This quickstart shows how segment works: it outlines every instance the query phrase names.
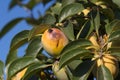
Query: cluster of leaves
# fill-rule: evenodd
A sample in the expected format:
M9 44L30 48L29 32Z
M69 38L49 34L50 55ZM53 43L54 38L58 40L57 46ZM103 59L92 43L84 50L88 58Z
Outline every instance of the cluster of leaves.
M19 18L14 20L9 23L1 30L0 37L4 36L15 24L24 19L29 24L33 26L34 27L30 30L25 30L15 35L15 36L12 40L9 53L7 56L6 63L6 67L7 79L9 80L19 72L26 68L27 66L27 70L25 74L22 78L22 80L29 80L30 78L37 77L38 79L45 80L55 80L57 79L55 75L53 74L52 70L52 66L56 60L57 59L51 58L53 57L48 57L44 54L44 50L41 44L41 36L43 32L47 29L51 27L57 27L63 31L70 41L68 45L62 50L61 54L59 61L60 68L66 67L66 72L70 80L86 80L91 78L91 80L94 78L91 74L93 69L95 65L95 62L91 60L94 56L92 52L85 47L92 46L92 44L89 40L90 35L94 32L97 34L98 38L104 35L109 35L109 39L108 41L113 43L111 50L110 48L111 53L119 58L120 48L119 42L120 42L120 11L119 1L115 0L114 1L110 0L57 0L55 4L46 11L45 15L36 20L32 18ZM10 8L11 8L16 5L24 6L25 7L29 9L31 9L39 2L47 3L50 0L30 0L30 2L29 3L24 5L19 2L22 0L16 0L16 3L14 0L10 6ZM98 80L102 79L103 80L114 80L111 76L111 74L105 66L101 66L100 69ZM27 48L24 56L22 57L18 57L17 55L17 51L23 44L28 43L28 47ZM44 77L39 73L44 72ZM0 71L0 77L2 73ZM106 74L108 75L103 75Z

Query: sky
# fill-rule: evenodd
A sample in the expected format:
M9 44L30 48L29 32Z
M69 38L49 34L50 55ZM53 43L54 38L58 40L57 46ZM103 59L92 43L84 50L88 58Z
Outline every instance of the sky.
M12 0L0 0L0 31L5 25L6 24L12 20L16 18L25 17L30 17L30 13L23 8L19 6L16 6L10 10L8 9L9 7L9 5ZM0 61L1 59L4 63L6 59L6 57L9 51L10 43L12 39L15 35L16 34L22 31L23 30L29 30L33 27L32 26L26 23L25 20L20 21L18 24L16 24L14 28L9 31L1 40L0 38ZM39 14L38 13L39 10L43 16L45 12L49 7L50 6L55 2L55 0L51 0L49 3L44 6L44 5L40 3L41 4L36 5L34 9L32 11L34 18L36 19L41 15ZM23 56L25 52L25 47L26 49L27 45L23 45L25 46L20 47L18 51L18 55L20 56ZM22 0L27 2L24 3L28 2L28 0Z
M9 5L12 0L0 0L0 32L4 26L9 22L12 20L16 19L17 18L30 17L31 14L23 8L19 6L16 6L10 10L8 9L9 7ZM10 43L13 37L18 33L24 30L28 30L32 29L32 26L26 23L25 20L20 21L18 24L16 24L14 28L9 31L4 37L0 39L0 60L1 60L5 63L6 58L9 51L10 45ZM54 2L55 4L55 0L51 0L49 3L44 6L44 5L40 3L34 7L33 11L32 9L33 16L36 20L40 15L39 13L38 15L38 11L41 12L41 16L42 14L43 16L45 12ZM27 47L27 45L25 45L21 47L18 49L18 56L23 56L25 54L25 50ZM26 3L30 0L22 0L26 2L24 3ZM4 79L6 80L6 75L4 75Z

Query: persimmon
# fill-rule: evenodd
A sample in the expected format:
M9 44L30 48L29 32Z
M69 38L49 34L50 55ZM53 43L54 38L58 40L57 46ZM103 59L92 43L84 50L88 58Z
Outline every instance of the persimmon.
M61 54L60 53L64 47L68 44L68 40L64 33L60 30L56 28L50 28L46 30L43 34L41 40L43 47L49 54L55 57L57 57Z

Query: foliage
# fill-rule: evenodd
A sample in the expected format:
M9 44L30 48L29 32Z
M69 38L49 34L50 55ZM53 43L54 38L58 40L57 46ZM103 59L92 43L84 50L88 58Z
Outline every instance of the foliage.
M4 64L1 60L0 63L0 79L3 80L3 75L4 77L3 73L4 74L3 68L4 70Z
M33 26L34 27L30 30L25 30L17 34L16 35L12 40L9 53L6 60L7 78L7 80L11 80L14 76L24 69L27 68L27 70L24 76L23 74L22 80L29 80L30 78L35 80L35 76L38 80L57 80L58 75L57 77L53 72L53 67L51 66L55 65L56 61L59 63L59 69L63 69L64 68L66 73L69 80L92 80L93 78L97 78L97 80L114 80L114 79L118 80L120 75L118 71L115 76L112 75L110 71L105 65L106 64L102 64L98 67L96 67L98 63L97 64L98 59L102 59L104 55L108 54L115 57L117 61L117 63L119 63L120 57L120 43L119 45L120 39L120 10L119 1L115 0L57 0L55 4L50 7L46 12L44 16L40 16L39 19L29 18L31 17L25 18L19 18L14 20L10 22L1 30L0 37L4 36L10 29L14 27L15 24L22 20L26 20L27 24L29 24ZM56 27L63 31L69 40L69 44L65 46L61 53L60 58L56 59L51 56L51 57L46 56L44 53L44 49L42 45L41 44L41 36L46 29L50 28L51 27ZM49 2L49 0L31 0L26 4L22 4L21 1L23 0L16 0L16 2L12 1L10 5L10 9L16 5L23 6L21 7L26 7L27 9L32 10L34 6L41 2L45 3L44 4ZM25 55L21 58L17 56L17 49L25 43L29 44L26 50ZM119 66L117 66L117 70L119 70ZM0 71L0 78L2 73ZM118 64L113 64L116 65Z

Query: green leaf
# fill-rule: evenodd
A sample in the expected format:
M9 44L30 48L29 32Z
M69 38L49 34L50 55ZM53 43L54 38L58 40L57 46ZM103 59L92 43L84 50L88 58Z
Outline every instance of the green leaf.
M90 2L94 3L94 4L99 0L90 0Z
M25 30L15 35L11 42L11 43L10 47L11 51L16 49L20 47L22 45L28 41L29 30Z
M119 45L120 41L120 40L112 40L112 43L111 48L120 48L120 43Z
M98 10L96 16L96 18L95 16L93 23L94 21L94 27L97 34L98 36L99 32L98 32L100 25L100 15Z
M59 15L62 8L62 6L61 8L62 4L58 2L54 5L54 6L50 8L52 12L53 13Z
M75 0L62 0L62 7L63 7L70 4L75 2Z
M110 48L109 50L111 55L112 55L116 56L120 58L120 48Z
M83 61L81 60L75 60L71 61L68 65L68 66L70 69L71 70L75 70L79 64L80 65Z
M92 61L84 61L80 64L79 64L73 72L73 76L74 74L73 80L87 80L87 79L89 76L91 72L94 67L94 65Z
M10 64L7 69L7 78L10 79L12 78L10 77L12 77L18 72L22 70L26 67L34 63L38 62L38 59L33 57L24 57L17 59Z
M4 67L4 63L0 60L0 80L3 80L4 70L3 72Z
M31 30L30 30L28 39L29 41L32 37L39 36L47 29L51 27L50 26L46 24L42 24L38 25L34 26L35 27Z
M112 32L109 37L108 41L119 40L120 40L120 30L118 30L113 32Z
M88 77L93 69L95 65L93 61L91 61L87 60L82 62L79 60L75 60L71 62L70 65L68 65L67 71L70 72L66 74L69 74L70 73L69 77L70 75L70 80L87 80ZM69 69L68 70L68 68L69 68Z
M94 30L94 26L92 20L89 21L85 24L90 26L88 33L86 37L86 39L88 39L90 35L93 31Z
M24 5L26 7L32 10L36 4L37 5L40 1L41 3L41 0L30 0L28 4Z
M87 23L87 21L86 21L83 26L82 26L77 34L76 39L78 39L82 36L80 35L86 34L82 31L85 29L86 29ZM88 29L88 28L87 27L87 29ZM85 32L86 32L86 31L85 30Z
M61 10L59 18L59 22L61 22L67 18L80 12L84 9L83 5L79 3L72 3L74 4L70 4L66 6Z
M112 47L107 50L113 52L118 51L116 52L120 51L120 48L118 48Z
M70 80L73 80L73 75L71 71L68 67L69 66L65 66L66 72L66 73L68 76Z
M72 71L74 71L77 67L79 65L82 63L82 60L78 59L80 60L74 60L70 62L66 67L65 65L66 72L70 79L71 80L73 80L73 75Z
M109 25L105 27L106 29L107 34L109 35L114 31L120 29L120 20L116 19L114 20L108 24Z
M17 50L12 50L14 51L9 51L9 53L7 55L6 62L6 66L19 57L17 55Z
M28 46L26 50L26 52L25 56L31 56L36 57L39 52L42 48L41 42L40 38L36 38L32 40Z
M89 40L83 39L79 39L74 41L73 41L69 43L69 44L65 46L61 53L62 54L63 54L72 50L80 47L83 48L87 47L88 46L92 45L92 44Z
M72 41L75 40L74 32L73 28L73 24L69 21L67 26L66 26L60 29L62 29L62 30L68 38L69 39Z
M111 73L108 68L103 65L102 64L99 68L98 66L97 76L97 80L114 80Z
M91 52L85 49L83 49L79 47L77 48L71 50L71 49L67 52L63 53L60 58L60 68L66 65L72 61L78 59L80 59L80 57L90 56L89 55L93 53L89 53Z
M42 23L45 24L51 25L55 24L56 20L56 18L51 14L46 14L43 18Z
M33 18L27 17L29 18L25 18L26 22L31 25L32 25L33 28L35 26L33 25L37 25L41 24L41 22L43 18L41 17L38 19L37 20Z
M44 5L48 3L49 2L51 1L49 0L41 0Z
M110 8L104 8L106 9L102 9L103 14L111 21L112 20L115 18L115 15L112 9Z
M7 35L7 31L8 32L13 28L14 28L16 24L20 22L20 21L24 19L22 18L17 18L13 20L6 24L0 32L0 38L2 38L6 33Z
M70 78L70 80L73 80L73 72L78 66L79 65L82 63L82 60L75 60L71 61L66 67L65 65L66 71L67 73ZM75 78L74 77L74 79L75 79ZM78 79L78 78L77 77L77 79Z
M29 80L30 77L39 71L40 72L40 70L41 70L50 66L51 65L47 65L39 62L40 63L35 63L29 66L25 74L22 79L23 80ZM40 74L40 73L39 73L39 74Z
M21 0L11 0L9 7L9 9L11 9L15 6L19 4L17 3Z
M120 9L120 4L119 6L120 2L120 1L116 0L112 0Z
M120 76L120 71L119 71L117 76L116 76L115 80L119 80Z

